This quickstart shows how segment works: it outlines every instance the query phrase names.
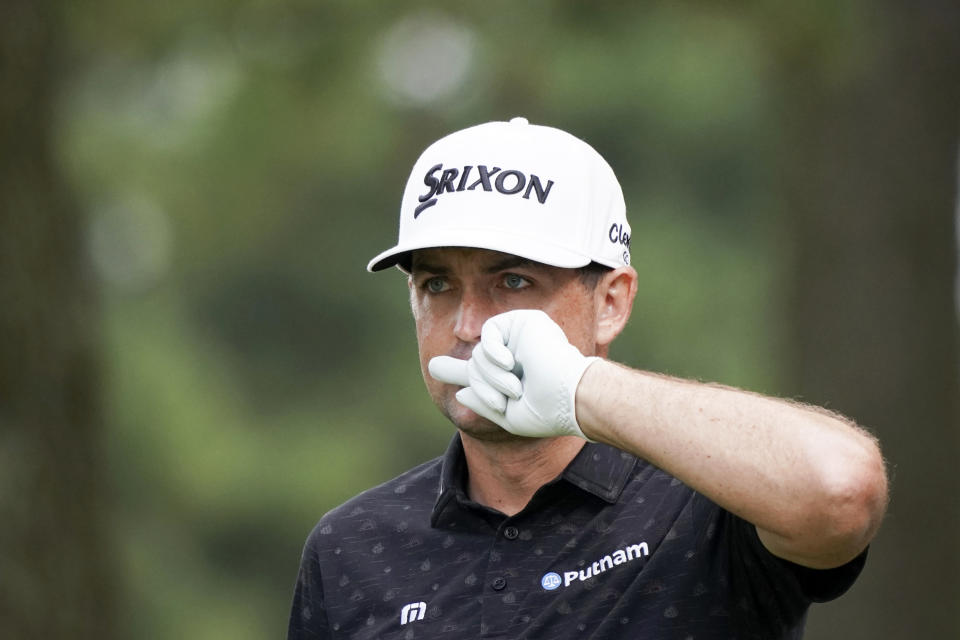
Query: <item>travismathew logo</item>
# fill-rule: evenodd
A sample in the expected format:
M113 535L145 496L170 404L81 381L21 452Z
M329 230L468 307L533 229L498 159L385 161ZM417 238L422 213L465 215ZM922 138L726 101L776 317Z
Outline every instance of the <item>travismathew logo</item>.
M418 217L422 211L436 204L440 194L475 190L479 185L485 191L490 192L494 190L502 194L511 195L523 192L522 197L528 200L532 192L540 204L544 204L554 183L551 179L544 185L540 177L534 174L527 175L516 169L503 170L499 167L489 168L485 165L467 165L461 168L452 168L444 169L441 163L430 168L425 175L424 182L429 190L418 198L420 203L414 211L414 218Z
M567 587L575 581L583 582L617 566L649 555L649 550L646 542L640 542L615 551L611 554L606 555L585 568L577 570L564 571L562 576L555 572L550 572L541 577L541 585L543 589L550 591L555 590L562 586Z
M401 625L405 625L411 622L419 621L424 619L426 608L425 602L418 602L405 605L401 610L400 623Z

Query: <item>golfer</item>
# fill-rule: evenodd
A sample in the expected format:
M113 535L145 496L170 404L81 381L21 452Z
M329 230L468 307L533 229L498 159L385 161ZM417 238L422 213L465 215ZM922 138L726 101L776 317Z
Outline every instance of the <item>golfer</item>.
M406 272L425 386L435 404L457 429L445 453L333 509L319 521L304 547L289 624L288 639L333 638L756 639L800 639L809 605L839 597L856 580L887 504L887 481L877 441L852 422L826 410L713 384L704 384L629 368L607 359L609 347L628 322L639 278L630 264L631 233L621 189L612 169L592 147L566 132L516 119L479 125L447 135L426 149L414 166L401 203L398 245L376 256L367 268L373 272L395 266Z

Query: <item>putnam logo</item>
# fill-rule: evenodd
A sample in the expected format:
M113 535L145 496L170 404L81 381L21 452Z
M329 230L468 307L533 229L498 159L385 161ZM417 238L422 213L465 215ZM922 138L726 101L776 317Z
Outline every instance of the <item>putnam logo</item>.
M615 567L649 555L649 549L646 541L638 544L633 544L605 556L586 567L578 570L564 571L562 576L555 572L550 572L541 577L541 585L545 590L552 591L562 586L567 587L576 581L585 581L597 576L602 573Z
M560 587L562 583L562 579L560 575L554 572L549 572L542 577L541 582L543 589L550 591L554 590Z
M511 195L523 192L522 198L527 199L533 194L541 205L545 203L554 184L554 180L548 180L545 186L540 177L534 174L527 175L516 169L503 170L499 167L482 165L443 169L443 164L437 164L430 168L425 175L423 182L428 188L427 192L418 197L420 204L413 210L415 219L426 209L436 204L440 194L475 190L478 186L487 192L495 191L505 195Z

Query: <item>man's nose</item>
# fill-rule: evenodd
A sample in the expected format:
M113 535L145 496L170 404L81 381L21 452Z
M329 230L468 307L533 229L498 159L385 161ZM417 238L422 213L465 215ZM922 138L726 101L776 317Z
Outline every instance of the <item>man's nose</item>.
M484 322L496 313L489 297L476 292L464 291L461 297L454 329L455 336L460 340L467 343L474 344L480 340L481 329Z

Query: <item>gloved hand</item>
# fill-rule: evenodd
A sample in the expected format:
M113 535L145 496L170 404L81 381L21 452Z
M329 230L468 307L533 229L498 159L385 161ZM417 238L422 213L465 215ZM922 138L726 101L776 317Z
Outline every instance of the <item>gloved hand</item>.
M481 328L481 338L468 361L445 356L434 357L428 365L430 375L440 381L465 387L455 394L460 403L515 435L530 437L545 437L575 435L587 439L576 420L575 393L583 373L598 358L583 356L578 349L569 343L562 329L544 312L537 310L514 310L489 318Z

